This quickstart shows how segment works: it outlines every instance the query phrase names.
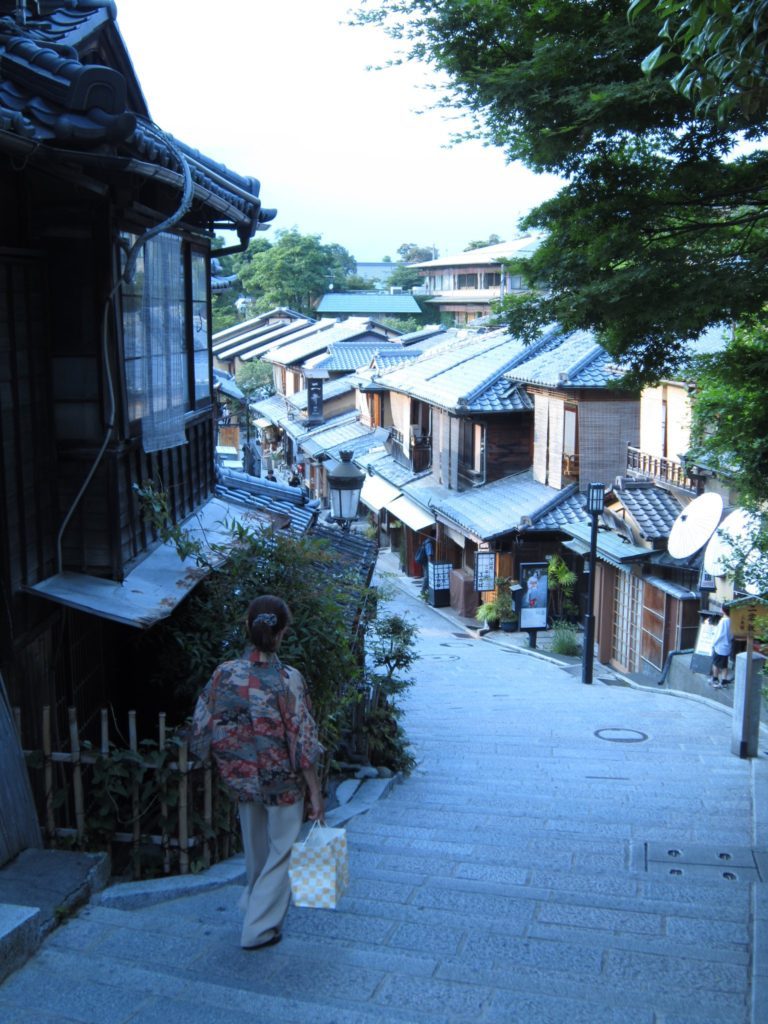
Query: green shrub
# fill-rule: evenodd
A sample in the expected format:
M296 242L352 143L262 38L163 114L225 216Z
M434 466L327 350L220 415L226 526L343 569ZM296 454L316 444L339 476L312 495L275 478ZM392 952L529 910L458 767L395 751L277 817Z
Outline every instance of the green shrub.
M574 624L563 621L558 621L554 623L551 650L555 653L566 656L578 656L581 652L581 646L578 635L578 629Z

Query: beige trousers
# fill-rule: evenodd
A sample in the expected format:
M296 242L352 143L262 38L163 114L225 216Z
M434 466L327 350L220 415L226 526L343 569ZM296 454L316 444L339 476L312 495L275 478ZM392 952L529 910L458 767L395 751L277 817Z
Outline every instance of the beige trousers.
M303 799L291 805L269 806L256 802L243 802L238 805L245 856L247 884L239 903L239 908L244 914L241 942L242 947L258 946L272 939L280 930L290 902L290 884L288 870L291 848L298 836L303 821L304 809Z

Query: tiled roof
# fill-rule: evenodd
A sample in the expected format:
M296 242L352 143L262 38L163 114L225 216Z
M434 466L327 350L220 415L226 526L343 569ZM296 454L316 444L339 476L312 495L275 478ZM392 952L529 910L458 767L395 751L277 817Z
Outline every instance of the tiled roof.
M415 481L403 488L405 494L434 512L438 519L453 524L478 540L485 541L516 531L529 530L559 529L559 523L554 523L555 508L561 508L562 522L578 517L579 521L586 519L578 502L574 505L575 487L560 491L534 481L529 470L461 493L433 485L429 479Z
M554 500L552 505L542 510L531 518L531 525L527 528L527 532L563 530L567 525L586 522L589 518L584 509L583 497L577 493L575 483L573 489L569 488L560 492L560 497Z
M355 340L372 344L386 343L389 337L385 328L376 326L369 318L356 317L339 322L330 322L327 328L321 321L313 325L314 330L306 331L307 336L280 346L263 356L264 360L283 366L295 365L329 348L335 342L351 342Z
M331 345L327 355L312 363L312 369L324 369L328 371L351 371L369 366L376 355L382 348L398 350L395 357L400 357L400 346L385 340L376 343L363 345L352 342Z
M289 315L290 311L285 313L275 311L263 317L252 318L226 330L214 334L212 340L212 350L215 356L225 358L245 351L280 335L271 332L290 333L287 329L300 330L315 323L313 319L299 315Z
M445 340L427 350L419 359L404 366L383 372L373 380L383 388L402 393L453 411L462 412L473 410L476 401L483 409L484 395L510 367L523 349L522 343L502 331L474 335L463 331L446 331ZM496 400L500 401L500 392L495 391Z
M410 467L404 466L388 453L383 444L370 450L362 456L355 459L358 465L366 471L369 465L376 474L394 486L402 489L406 483L414 480L416 475Z
M407 346L419 343L432 338L437 338L447 330L446 326L442 324L431 324L419 330L402 335L399 339L400 344Z
M665 539L669 536L672 526L682 509L681 505L668 491L656 486L650 481L622 480L620 486L614 487L615 496L624 506L636 524L641 536L648 540Z
M541 337L529 347L525 348L507 374L509 380L561 388L572 388L609 387L622 376L622 371L615 366L612 358L597 341L591 331L580 331L564 334L558 325L543 331Z
M464 411L474 413L492 413L525 411L533 409L533 402L525 389L502 377L494 381L483 390L469 403Z
M409 360L418 358L422 354L421 351L412 349L403 349L399 344L385 349L379 349L376 354L373 360L373 365L376 370L383 370L397 366Z
M374 447L383 444L389 433L381 428L375 430L362 424L359 420L346 415L334 419L304 434L298 441L299 446L307 455L314 456L324 453L336 458L341 450L351 450L355 455L363 453Z
M229 502L235 502L252 509L270 520L276 529L288 529L294 534L304 534L316 519L318 514L318 506L316 502L302 504L299 499L301 492L280 483L275 483L257 478L245 478L246 474L222 472L215 490L217 496Z
M384 316L391 315L418 315L422 312L417 302L411 294L365 293L340 293L335 292L324 294L316 308L317 314L340 314Z
M497 264L502 260L514 258L531 256L541 242L535 236L527 236L510 242L504 242L448 256L443 256L432 260L409 265L420 268L428 269L444 267L491 264Z
M186 219L209 227L214 220L228 222L247 240L259 226L275 217L275 211L263 209L259 197L260 185L255 179L240 176L163 132L150 121L119 32L114 28L115 5L107 0L93 0L80 4L63 2L39 4L40 15L27 8L25 21L8 16L0 18L0 151L9 150L18 160L43 161L54 170L66 162L69 172L84 164L91 178L136 180L152 177L182 195L187 172L191 178L194 202ZM79 58L104 34L104 51L114 53L118 68Z

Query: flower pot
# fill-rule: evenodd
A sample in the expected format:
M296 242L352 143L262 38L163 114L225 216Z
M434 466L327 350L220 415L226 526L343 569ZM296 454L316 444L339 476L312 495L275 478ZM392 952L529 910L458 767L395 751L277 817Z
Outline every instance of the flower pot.
M513 621L503 621L499 623L499 627L502 631L507 632L514 632L516 623Z

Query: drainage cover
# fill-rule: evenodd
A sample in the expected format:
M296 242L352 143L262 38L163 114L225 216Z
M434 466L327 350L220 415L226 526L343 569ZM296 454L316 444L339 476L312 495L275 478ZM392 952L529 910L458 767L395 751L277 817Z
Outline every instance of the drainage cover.
M646 842L632 852L636 868L646 871L654 876L700 878L713 880L750 882L764 880L768 859L763 852L744 847L718 846L698 844Z
M607 741L629 743L646 741L649 738L647 734L637 730L622 728L604 728L599 730L595 731L594 735L598 738Z

